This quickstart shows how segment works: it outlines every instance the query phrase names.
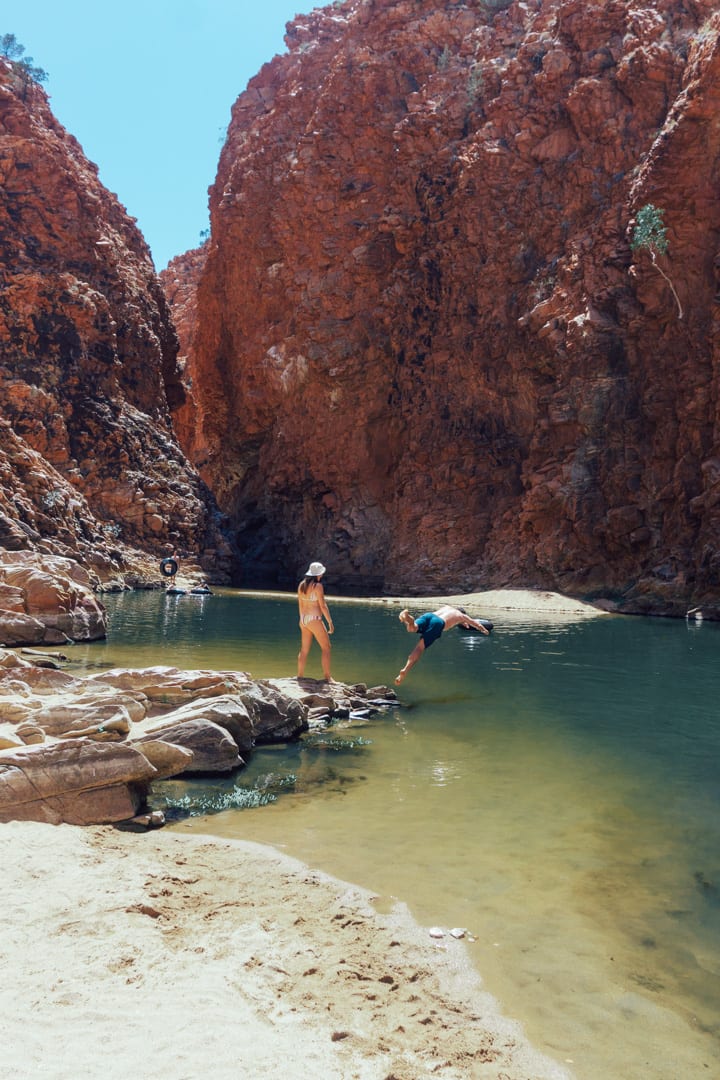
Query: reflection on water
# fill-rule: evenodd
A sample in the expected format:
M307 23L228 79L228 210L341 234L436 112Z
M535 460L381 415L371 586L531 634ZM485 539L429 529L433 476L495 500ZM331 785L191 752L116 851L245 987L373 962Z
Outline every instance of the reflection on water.
M393 896L406 901L423 925L467 926L478 940L468 948L488 988L523 1025L533 1042L589 1080L661 1080L720 1075L720 913L718 651L720 625L618 618L538 622L497 616L491 639L452 630L424 656L401 689L405 708L331 729L329 736L256 752L247 770L219 783L161 785L180 797L189 792L266 791L273 803L186 820L176 827L269 842L321 869L375 890L386 905ZM155 594L131 594L111 599L111 638L107 644L77 648L78 661L248 669L259 677L292 673L298 645L295 609L291 601L253 599L229 591L220 596L169 601ZM394 608L331 602L335 624L333 674L342 681L390 682L414 642L398 625Z

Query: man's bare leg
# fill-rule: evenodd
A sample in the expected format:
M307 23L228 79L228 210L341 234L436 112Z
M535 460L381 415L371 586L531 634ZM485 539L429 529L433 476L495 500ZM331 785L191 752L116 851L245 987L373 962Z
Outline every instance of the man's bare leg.
M411 669L415 665L422 655L425 650L425 644L421 640L409 656L405 664L394 681L396 685L400 685L404 680Z

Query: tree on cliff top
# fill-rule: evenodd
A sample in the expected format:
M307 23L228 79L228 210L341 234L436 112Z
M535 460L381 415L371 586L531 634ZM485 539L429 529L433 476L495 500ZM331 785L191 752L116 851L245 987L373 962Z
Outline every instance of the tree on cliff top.
M675 288L669 276L657 262L657 255L665 255L668 249L667 230L663 222L663 210L651 204L645 204L638 213L631 241L631 251L647 250L655 267L669 285L677 305L680 319L683 319L683 310Z
M18 42L14 34L6 33L0 37L0 55L9 61L13 69L20 77L26 90L30 82L42 83L48 80L48 74L41 68L35 65L33 58L25 55L25 47Z

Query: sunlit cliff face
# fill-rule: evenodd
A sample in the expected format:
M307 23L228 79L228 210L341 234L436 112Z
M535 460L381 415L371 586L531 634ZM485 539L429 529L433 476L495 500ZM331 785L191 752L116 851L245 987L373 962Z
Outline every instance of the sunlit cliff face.
M183 333L196 411L193 431L182 436L200 471L234 522L247 580L268 583L293 581L309 558L322 558L337 585L361 591L462 590L516 584L609 599L629 610L680 611L691 598L716 603L719 521L715 272L719 207L713 186L718 154L718 19L712 6L576 0L499 4L357 1L314 11L288 25L288 52L265 67L237 100L211 197L212 234L197 290L197 316ZM646 203L662 208L669 250L655 266L647 250L631 247L636 214Z
M0 426L0 545L13 549L38 547L76 556L102 573L118 569L128 548L160 553L172 542L200 555L209 542L210 519L202 483L182 453L173 432L168 404L182 401L182 389L176 367L177 340L144 238L117 199L103 188L77 142L55 121L41 87L21 82L11 65L0 59L0 410L6 427Z

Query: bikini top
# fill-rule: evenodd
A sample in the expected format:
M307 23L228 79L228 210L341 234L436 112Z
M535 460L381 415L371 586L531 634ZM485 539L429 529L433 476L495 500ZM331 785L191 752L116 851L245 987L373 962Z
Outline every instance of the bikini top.
M317 594L317 586L316 584L311 587L309 591L303 594L300 594L303 600L307 603L319 603L319 598Z

